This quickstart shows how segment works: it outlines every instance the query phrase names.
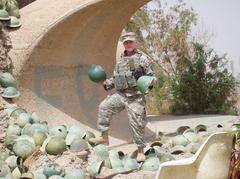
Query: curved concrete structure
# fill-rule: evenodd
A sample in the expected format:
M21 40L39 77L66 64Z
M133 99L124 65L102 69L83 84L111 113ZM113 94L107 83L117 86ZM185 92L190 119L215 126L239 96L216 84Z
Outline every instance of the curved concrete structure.
M21 15L22 27L15 31L9 32L13 43L13 49L10 54L13 60L14 69L13 74L17 77L18 87L22 94L16 103L30 111L36 111L43 120L47 120L51 125L56 124L65 124L69 126L74 124L78 121L91 128L96 128L97 111L99 103L107 95L101 86L90 81L87 76L87 72L89 65L94 63L102 65L110 76L112 72L112 68L116 58L116 53L117 45L122 29L136 10L150 0L69 0L65 1L59 0L38 0L21 9ZM117 120L113 120L111 131L111 135L124 141L131 141L132 136L128 128L128 118L124 115L119 115Z

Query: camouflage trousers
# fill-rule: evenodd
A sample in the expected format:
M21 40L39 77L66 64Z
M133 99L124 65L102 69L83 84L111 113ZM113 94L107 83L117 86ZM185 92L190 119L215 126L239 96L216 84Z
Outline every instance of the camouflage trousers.
M102 101L99 106L98 117L98 129L102 132L108 130L110 126L110 122L114 114L120 113L122 110L126 109L128 114L130 126L131 129L133 134L133 142L139 147L145 147L144 141L144 137L145 127L147 122L146 115L145 106L144 108L145 101L144 96L140 95L136 96L127 97L123 94L117 92L110 96L109 96Z

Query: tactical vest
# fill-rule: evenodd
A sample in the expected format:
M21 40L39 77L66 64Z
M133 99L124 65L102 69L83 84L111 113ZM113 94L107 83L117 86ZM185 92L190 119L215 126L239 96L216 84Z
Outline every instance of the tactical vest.
M113 77L115 88L118 90L130 89L136 87L137 84L136 83L138 78L145 74L144 69L140 64L140 62L141 54L136 54L130 57L123 57L118 60L116 65L115 68Z

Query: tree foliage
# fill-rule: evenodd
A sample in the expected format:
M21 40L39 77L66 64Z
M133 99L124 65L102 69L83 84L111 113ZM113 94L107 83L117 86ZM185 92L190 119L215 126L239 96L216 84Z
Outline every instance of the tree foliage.
M197 37L193 36L192 27L197 24L197 15L193 9L186 4L183 0L178 0L174 5L169 5L167 0L155 0L153 7L145 6L135 13L127 25L124 31L134 31L137 35L139 48L149 56L157 65L156 72L158 80L161 84L157 86L154 91L154 97L149 100L153 102L149 105L155 105L156 108L161 108L164 103L169 103L171 113L183 114L194 113L225 113L234 111L234 103L236 102L233 98L235 94L237 83L234 77L228 71L226 67L227 60L225 55L221 56L217 55L213 50L207 50L205 44L200 43L201 39L198 40Z
M225 54L224 56L220 56L215 53L213 49L207 50L205 49L204 45L198 43L194 43L193 46L194 47L192 59L190 61L192 62L181 75L175 76L172 79L172 84L171 93L173 98L171 107L171 111L178 114L195 113L199 114L200 113L204 114L215 113L225 113L229 112L236 113L236 110L233 105L236 101L235 97L236 88L238 84L236 80L226 67L227 60Z
M185 3L179 0L178 3L170 7L165 3L161 3L164 1L155 0L154 7L152 8L148 8L145 5L143 8L136 12L127 25L125 29L126 31L130 30L136 32L139 43L140 49L150 56L165 72L167 75L176 74L184 70L186 65L188 64L188 54L190 50L189 41L191 34L191 27L196 24L197 19L196 14L193 9L187 7Z

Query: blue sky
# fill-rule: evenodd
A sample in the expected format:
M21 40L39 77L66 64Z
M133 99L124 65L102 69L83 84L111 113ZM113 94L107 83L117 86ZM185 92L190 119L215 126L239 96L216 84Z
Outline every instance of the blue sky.
M208 45L216 50L220 54L227 53L229 58L234 61L234 68L235 76L240 70L240 44L239 46L240 40L240 0L185 0L186 3L193 7L198 14L198 25L195 30L197 32L207 32L211 37ZM177 0L168 0L169 4L174 2Z

